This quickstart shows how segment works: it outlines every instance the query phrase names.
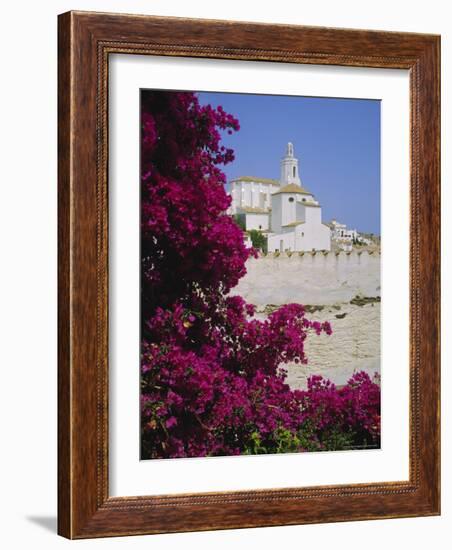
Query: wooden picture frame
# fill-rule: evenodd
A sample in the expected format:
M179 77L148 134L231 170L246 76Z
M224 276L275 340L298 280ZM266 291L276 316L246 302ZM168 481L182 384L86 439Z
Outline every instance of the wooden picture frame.
M58 531L63 537L80 538L251 527L433 515L440 514L440 372L439 368L440 276L440 120L440 37L432 35L292 26L81 12L69 12L59 16L58 195L59 220L58 271L59 314L58 321L58 457ZM409 69L411 118L410 247L410 481L280 489L138 497L109 497L108 484L108 79L109 55L115 53L213 58L381 68Z

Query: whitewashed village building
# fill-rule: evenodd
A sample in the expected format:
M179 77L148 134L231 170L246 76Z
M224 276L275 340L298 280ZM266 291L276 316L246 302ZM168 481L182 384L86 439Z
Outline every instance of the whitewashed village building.
M298 160L294 155L293 144L288 142L286 154L281 161L280 181L247 176L238 178L231 182L232 202L229 213L238 217L242 222L247 231L254 229L266 232L268 241L268 251L329 251L331 247L331 230L326 224L322 223L321 206L312 193L302 186L299 173Z
M332 238L335 240L353 241L353 240L358 238L358 233L356 229L348 229L346 224L341 223L334 219L329 224L331 230Z
M367 245L367 246L372 245L372 241L362 235L355 229L351 229L347 228L346 224L341 223L334 219L328 224L330 228L332 241L337 248L347 251L352 250L354 244Z

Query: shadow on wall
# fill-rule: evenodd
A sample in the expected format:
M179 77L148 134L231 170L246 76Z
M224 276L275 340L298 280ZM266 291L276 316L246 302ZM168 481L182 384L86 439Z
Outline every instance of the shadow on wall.
M50 532L55 533L57 532L57 520L56 516L28 516L26 519L30 522L35 524Z

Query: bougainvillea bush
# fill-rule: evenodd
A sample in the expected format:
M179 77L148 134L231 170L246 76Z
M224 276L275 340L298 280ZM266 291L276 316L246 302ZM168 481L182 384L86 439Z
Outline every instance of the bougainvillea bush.
M311 377L306 391L292 390L286 382L286 373L281 366L288 362L306 364L305 338L331 332L330 325L309 320L301 304L284 305L262 321L254 319L254 306L228 293L246 273L245 262L254 250L245 248L242 230L226 212L231 200L225 191L225 176L220 167L234 160L233 151L221 144L221 133L239 130L239 121L219 107L200 105L196 94L183 92L142 91L141 231L142 352L141 363L141 458L190 457L354 448L379 445L380 386L364 373L356 374L344 388L338 388L320 377Z

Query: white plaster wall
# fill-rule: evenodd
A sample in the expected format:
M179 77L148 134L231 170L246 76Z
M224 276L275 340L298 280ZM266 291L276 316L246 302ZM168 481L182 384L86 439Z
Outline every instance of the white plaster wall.
M305 206L305 220L307 223L319 225L321 224L321 207Z
M284 195L278 194L272 197L272 202L271 221L270 225L273 232L277 233L281 233L281 221L282 217L281 210L281 199Z
M269 214L246 214L246 229L249 230L255 229L258 230L267 231L269 228Z
M381 296L380 279L380 253L369 254L366 250L360 253L354 251L350 253L342 252L338 253L332 252L327 253L317 252L294 253L290 256L284 253L276 257L272 254L249 259L246 265L247 273L233 290L233 294L240 294L248 301L260 307L269 304L284 304L294 302L315 305L334 305L348 303L357 295L372 297ZM279 239L277 246L279 250Z
M233 200L233 204L236 212L237 207L244 207L267 208L271 208L271 194L277 190L278 186L260 182L245 181L237 181L232 183L231 193Z
M242 206L252 206L252 198L251 187L250 183L241 182L242 196Z
M270 195L275 193L280 190L280 186L276 184L271 184L270 183L269 188Z
M310 251L315 250L322 251L324 250L331 251L331 241L329 228L319 222L312 222L306 221L306 223L299 225L295 227L295 247L291 250L298 251Z
M310 223L306 222L293 227L286 228L282 227L281 232L272 234L268 238L268 252L281 251L299 252L324 251L331 251L331 244L330 231L328 227L320 223ZM284 242L282 249L281 247L281 240Z
M255 183L249 183L248 186L250 186L251 202L251 206L255 208L256 208L260 207L260 205L259 184Z
M296 194L288 194L284 193L277 196L281 199L282 208L281 225L284 226L288 224L296 221ZM292 202L289 200L292 199Z
M295 242L295 233L292 231L285 233L280 233L269 236L267 246L270 252L280 251L293 250Z
M306 216L306 209L301 200L300 200L296 202L296 220L299 221L303 221L303 223L306 219L305 214Z
M264 208L270 208L271 206L271 194L270 189L271 185L270 184L262 183L261 182L256 185L258 185L259 207Z

